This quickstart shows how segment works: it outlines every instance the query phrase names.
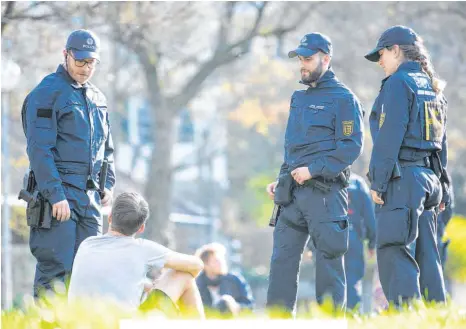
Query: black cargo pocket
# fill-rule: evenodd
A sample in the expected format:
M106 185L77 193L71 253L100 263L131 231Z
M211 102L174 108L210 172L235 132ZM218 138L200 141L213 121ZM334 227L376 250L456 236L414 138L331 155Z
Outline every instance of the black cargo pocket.
M312 232L314 241L317 249L323 253L326 258L336 258L345 254L348 250L349 236L349 223L347 217L343 216L344 217L337 217L333 219L328 219L325 221L321 221L317 223Z
M396 208L377 213L377 248L394 245L406 245L409 237L411 222L410 209L405 207L401 208Z

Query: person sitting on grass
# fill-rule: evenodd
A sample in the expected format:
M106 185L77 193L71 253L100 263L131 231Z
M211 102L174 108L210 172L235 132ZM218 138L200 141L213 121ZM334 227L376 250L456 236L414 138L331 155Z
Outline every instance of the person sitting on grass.
M196 255L204 262L204 269L196 280L201 296L203 303L209 312L207 312L208 317L220 315L225 318L237 317L241 313L252 313L254 306L254 301L249 284L246 281L241 274L229 271L226 258L226 250L224 246L218 243L210 243L201 247L196 251Z
M141 195L134 193L122 193L114 201L111 212L108 218L109 228L105 235L88 238L82 242L77 252L74 262L69 286L68 297L69 301L83 298L108 299L126 307L145 312L155 310L161 311L169 318L182 316L201 319L205 318L203 305L195 279L203 268L203 264L199 257L175 252L155 242L146 239L135 238L135 234L143 234L149 214L148 204ZM151 271L159 271L160 275L148 284L146 275Z

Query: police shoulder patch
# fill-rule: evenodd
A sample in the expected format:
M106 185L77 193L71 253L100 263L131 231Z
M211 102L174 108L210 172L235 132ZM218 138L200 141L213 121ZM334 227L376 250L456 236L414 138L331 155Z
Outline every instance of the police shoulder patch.
M342 121L343 129L343 134L344 136L348 136L352 135L354 126L354 121L352 120L350 121Z
M382 127L385 120L385 117L386 113L381 113L379 121L379 129Z

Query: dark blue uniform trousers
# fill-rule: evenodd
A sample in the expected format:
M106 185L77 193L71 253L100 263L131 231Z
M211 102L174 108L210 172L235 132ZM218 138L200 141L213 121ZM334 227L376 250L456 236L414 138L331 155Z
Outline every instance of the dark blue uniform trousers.
M444 242L442 240L444 236L446 227L448 223L452 217L453 213L453 211L451 207L446 207L444 211L440 213L438 217L437 234L439 252L441 259L442 267L444 267L447 259L447 250L449 242L450 241Z
M96 190L84 191L67 185L65 188L65 193L71 209L71 218L63 223L53 218L51 229L37 228L31 228L29 244L31 252L37 261L34 283L34 297L38 297L43 290L49 290L53 288L53 281L56 280L63 282L71 273L74 258L77 250L81 242L88 237L101 234L102 229L102 220L100 212L100 196Z
M442 197L441 184L431 169L423 167L411 166L402 168L402 175L400 179L389 182L387 191L383 196L385 205L376 207L377 229L377 253L379 273L381 284L386 297L397 306L414 298L419 299L421 295L429 301L445 302L445 287L440 258L437 246L437 207L440 203Z
M268 308L278 307L291 317L295 310L300 264L304 248L310 235L313 243L316 247L315 257L316 265L316 298L319 304L324 301L324 297L328 296L333 299L334 306L343 310L346 306L346 282L343 257L348 248L348 219L347 215L348 203L347 189L342 189L340 184L332 183L332 190L328 193L324 193L317 189L307 186L296 186L293 191L293 201L288 205L282 208L273 235L273 251L271 259L267 304Z
M364 259L364 247L360 237L357 232L350 227L349 238L349 247L348 251L344 256L345 270L346 274L347 286L347 306L349 309L353 309L361 302L361 298L356 288L356 286L360 280L362 280L364 273L365 264Z

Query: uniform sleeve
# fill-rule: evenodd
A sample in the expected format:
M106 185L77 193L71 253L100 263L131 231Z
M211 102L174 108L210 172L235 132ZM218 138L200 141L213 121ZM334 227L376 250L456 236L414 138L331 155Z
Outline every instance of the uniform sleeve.
M359 156L362 152L363 146L363 112L362 107L358 100L353 97L343 100L337 105L335 121L335 135L336 149L321 157L311 163L308 168L312 177L322 176L326 178L335 178L338 174L351 165Z
M413 97L412 96L412 91L402 79L401 77L393 76L387 80L384 86L386 96L383 105L386 114L384 122L378 133L377 137L374 143L369 168L369 175L371 183L371 189L378 192L386 192L388 184L391 177L394 166L398 159L399 152L409 121L409 111Z
M108 168L105 186L107 189L112 190L115 185L116 179L115 171L114 156L114 150L113 141L112 137L110 124L108 116L108 112L107 110L106 121L107 119L107 124L109 131L105 146L105 157L108 161Z
M242 275L238 274L235 274L239 287L240 294L238 298L236 298L236 302L240 305L241 309L252 309L254 306L254 300L252 294L251 289L249 285Z
M375 218L374 205L371 198L369 190L365 182L363 181L360 182L362 198L362 203L363 207L362 212L363 222L365 226L366 230L366 237L370 243L368 245L369 249L374 249L376 242L376 222Z
M40 193L52 204L62 201L66 199L60 176L56 167L52 150L56 147L57 131L57 111L51 106L41 106L37 95L31 94L28 98L26 106L26 125L27 153L29 158L31 169L33 170Z
M288 158L286 145L285 144L284 151L284 160L281 166L278 176L282 176L281 175L289 171L289 167L287 163L287 160ZM289 112L288 120L286 130L290 129L289 127L290 123L291 109L291 105L295 96L295 94L294 92L291 98ZM277 176L277 180L278 178Z

